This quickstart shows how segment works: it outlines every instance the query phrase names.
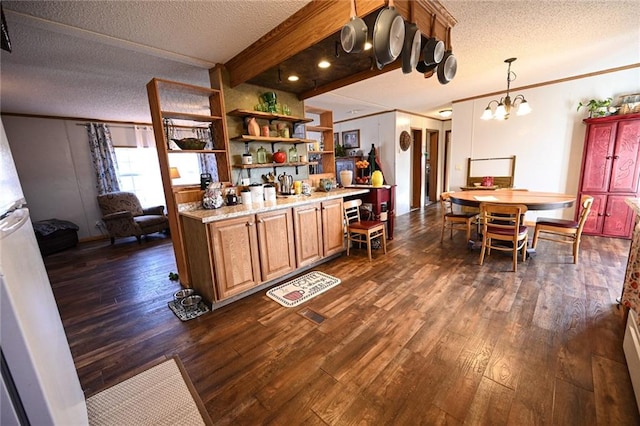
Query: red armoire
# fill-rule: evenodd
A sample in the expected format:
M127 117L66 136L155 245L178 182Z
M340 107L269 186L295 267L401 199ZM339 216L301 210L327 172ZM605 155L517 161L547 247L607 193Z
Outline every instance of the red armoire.
M591 212L583 230L584 234L626 238L631 238L635 216L633 211L625 202L625 198L639 196L640 164L640 114L626 114L583 120L587 125L578 199L582 194L594 196L594 201Z

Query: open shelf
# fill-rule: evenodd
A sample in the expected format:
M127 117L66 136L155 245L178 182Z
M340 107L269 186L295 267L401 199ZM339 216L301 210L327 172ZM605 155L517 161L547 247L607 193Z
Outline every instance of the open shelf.
M308 118L272 113L241 109L236 109L226 113L228 115L242 117L252 117L261 119L265 119L271 121L285 121L295 123L306 123L314 121Z
M315 142L314 140L299 138L270 137L260 136L240 135L235 137L231 138L231 141L240 142L260 142L275 143L279 142L296 144L301 143L311 143Z

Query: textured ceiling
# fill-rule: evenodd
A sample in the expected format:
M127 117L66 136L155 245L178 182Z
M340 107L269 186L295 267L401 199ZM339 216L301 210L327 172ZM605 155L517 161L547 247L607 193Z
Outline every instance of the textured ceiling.
M12 42L13 52L0 52L0 104L3 112L94 118L106 120L150 121L145 85L153 76L208 86L208 70L213 64L226 62L308 2L304 0L252 0L248 1L160 1L2 2ZM461 1L441 0L458 22L452 33L454 53L458 60L458 73L451 83L441 86L436 78L425 79L418 72L407 75L398 70L307 100L307 104L333 109L336 121L351 116L348 111L359 110L358 115L391 109L399 109L429 115L457 99L503 90L506 86L506 57L519 57L512 67L518 76L512 87L519 87L640 62L640 1Z

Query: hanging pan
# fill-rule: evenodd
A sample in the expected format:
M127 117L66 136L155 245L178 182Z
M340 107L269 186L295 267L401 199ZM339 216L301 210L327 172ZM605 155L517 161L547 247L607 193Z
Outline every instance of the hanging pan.
M451 35L450 37L451 28L449 27L447 31L447 42L448 50L446 51L442 60L438 65L437 71L438 79L441 84L447 84L454 78L457 71L457 58L453 55L451 47Z
M435 32L436 16L437 15L433 14L431 24L431 35L424 46L423 51L423 60L427 66L431 65L435 65L439 64L442 60L444 56L445 50L445 43L435 37Z
M409 1L411 23L405 25L405 36L402 54L402 70L404 74L410 74L419 61L422 39L422 35L414 21L413 1Z
M363 51L366 41L368 32L368 28L364 20L357 16L355 0L351 0L351 14L350 21L342 28L340 36L342 49L347 53L358 53Z
M393 0L389 0L388 7L383 8L378 15L374 26L373 37L373 41L374 53L378 69L382 69L384 65L391 63L401 54L403 48L405 36L405 24L403 18L395 9L393 4Z

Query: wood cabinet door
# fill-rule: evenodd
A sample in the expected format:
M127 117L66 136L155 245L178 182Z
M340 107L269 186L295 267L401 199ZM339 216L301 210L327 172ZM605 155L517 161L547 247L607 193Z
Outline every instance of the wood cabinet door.
M322 226L320 204L317 203L309 205L294 208L294 231L296 247L295 247L297 267L302 267L320 260L323 256Z
M602 224L603 224L607 198L607 194L579 194L582 195L591 195L594 199L591 210L583 228L583 233L588 234L600 234L602 231Z
M604 218L602 228L602 235L609 236L630 238L632 232L635 216L633 210L626 204L625 199L633 196L633 194L628 194L626 195L612 195L608 196L607 203L604 214Z
M283 275L292 271L296 268L295 249L295 245L293 227L293 218L291 209L284 209L264 213L256 214L261 271L263 281L267 281Z
M640 177L640 120L619 121L616 136L616 140L613 158L613 164L609 191L618 193L622 192L631 193L636 193L638 190L638 181Z
M586 192L607 192L609 187L616 133L616 123L596 123L590 125L589 128L585 150L581 191Z
M258 241L254 215L240 217L214 222L210 226L214 259L214 266L216 278L216 287L220 299L224 299L247 290L261 283L260 273Z
M326 257L344 250L344 238L343 199L336 199L328 201L322 203L322 224L323 246L323 255Z

